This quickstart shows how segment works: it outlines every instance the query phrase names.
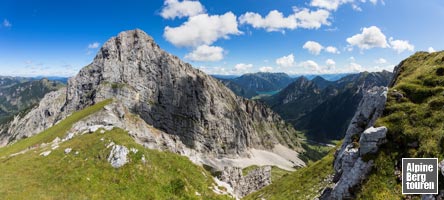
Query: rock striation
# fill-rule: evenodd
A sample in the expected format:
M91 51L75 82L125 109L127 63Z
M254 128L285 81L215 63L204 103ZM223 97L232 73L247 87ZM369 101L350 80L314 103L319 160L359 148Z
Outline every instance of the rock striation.
M329 194L321 194L322 199L348 199L353 198L353 188L359 186L366 176L371 170L373 165L373 160L367 160L363 158L364 155L378 152L377 151L379 146L384 143L387 131L387 127L380 127L374 128L375 122L382 114L385 107L385 103L387 99L387 93L388 89L385 87L374 87L365 93L352 120L351 121L341 147L336 153L334 163L335 174L333 180L335 184L333 188L325 190Z

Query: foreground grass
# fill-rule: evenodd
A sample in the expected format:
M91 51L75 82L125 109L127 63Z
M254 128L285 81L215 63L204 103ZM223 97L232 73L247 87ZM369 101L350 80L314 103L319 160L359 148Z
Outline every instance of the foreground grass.
M83 135L61 144L59 148L53 151L46 158L38 154L48 149L40 148L8 159L0 160L0 196L5 199L222 199L226 198L215 194L208 188L213 182L211 177L203 168L193 164L185 157L170 153L147 149L136 143L125 131L116 128L103 134L98 133ZM118 169L114 169L107 161L107 157L110 151L106 146L111 140L120 145L124 145L129 148L136 148L138 152L129 154L130 163ZM68 154L63 153L65 148L73 148L72 152ZM143 156L146 160L145 164L141 161Z
M381 151L375 156L367 159L375 159L375 167L368 179L362 186L357 195L358 199L402 199L406 197L401 194L401 184L395 175L395 166L401 169L401 158L406 157L436 157L441 161L444 157L444 52L429 53L423 52L419 52L402 62L401 73L394 87L390 89L386 106L383 116L377 122L378 126L386 126L388 130L387 138L390 142L381 147ZM396 91L402 94L404 98L397 100L393 95ZM444 177L440 175L439 180L440 180L439 189L443 189L444 185L442 182ZM410 198L419 199L419 196L408 197Z
M245 199L260 199L264 198L270 200L280 200L284 199L288 200L295 199L313 199L318 196L323 188L329 184L329 182L325 180L333 173L333 166L332 168L334 150L329 153L329 154L322 159L296 171L292 173L283 175L283 176L275 181L270 185L260 190L245 197Z
M74 113L61 122L37 135L0 149L0 199L230 199L226 196L216 195L210 188L214 183L211 175L201 167L193 164L188 158L172 153L146 149L137 143L123 130L116 128L103 134L98 132L74 137L73 139L62 143L46 157L40 156L42 152L50 150L50 145L45 147L39 144L49 143L57 137L63 137L74 123L98 111L111 102L111 100L107 100L78 112ZM105 147L112 141L117 144L137 149L137 153L129 153L130 162L119 169L115 169L106 161L111 149ZM30 148L28 147L36 147L24 153L9 157L14 153ZM63 151L67 148L72 148L71 152L67 154Z
M72 126L73 124L86 117L100 110L105 106L112 102L112 100L108 99L91 106L80 111L75 112L71 115L59 123L38 134L34 136L29 138L23 139L11 145L5 146L7 147L0 148L0 158L5 156L9 156L11 154L19 152L33 146L43 143L47 143L53 141L57 137L63 137L66 133Z

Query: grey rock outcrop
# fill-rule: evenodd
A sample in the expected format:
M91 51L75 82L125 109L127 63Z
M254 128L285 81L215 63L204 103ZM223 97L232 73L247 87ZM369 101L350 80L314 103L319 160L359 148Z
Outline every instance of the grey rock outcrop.
M129 162L127 156L129 153L129 151L127 147L119 145L112 145L112 148L108 157L108 162L115 168L119 168L123 166L127 163Z
M178 136L185 145L198 151L218 155L231 155L244 154L248 148L272 149L274 145L279 143L296 148L300 147L294 139L293 129L285 125L281 118L270 109L257 102L251 101L238 97L218 81L172 55L165 52L154 42L152 38L139 29L121 33L105 43L91 64L81 70L78 75L68 81L67 102L63 109L70 111L75 111L109 98L115 98L122 102L134 113L140 115L143 120L166 133Z
M352 145L353 141L353 137L359 139L361 135L366 129L371 127L382 114L385 107L385 103L387 99L387 87L374 87L365 93L364 97L361 101L355 114L351 121L346 133L343 143L340 149L337 153L334 165L335 170L338 171L342 168L342 156L343 152L347 149L347 146ZM358 142L358 140L354 142Z
M251 171L246 175L244 176L241 168L233 167L225 167L220 177L221 181L223 181L231 185L237 198L241 198L268 185L271 184L271 166L263 166L265 167L260 167Z
M332 189L326 190L329 193L320 195L324 199L348 199L353 197L352 189L361 184L373 167L373 160L365 161L362 157L363 155L377 152L379 145L384 143L387 130L387 127L382 127L374 128L375 121L381 116L384 109L387 98L387 87L374 87L365 93L353 118L351 121L346 133L342 146L336 153L334 162L335 176L334 180L336 183Z
M361 136L359 141L360 147L359 149L360 153L361 157L362 156L368 153L376 153L380 145L386 142L385 140L387 131L387 127L379 127L377 128L371 127L367 129L361 134Z

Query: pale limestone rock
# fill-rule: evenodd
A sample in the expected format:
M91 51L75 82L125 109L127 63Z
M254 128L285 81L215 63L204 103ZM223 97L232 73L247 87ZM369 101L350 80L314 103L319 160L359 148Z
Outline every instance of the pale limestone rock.
M378 151L378 147L385 142L387 128L383 127L374 128L375 121L381 116L384 109L387 98L387 87L374 87L365 93L352 120L351 121L346 133L342 146L335 154L334 167L335 171L334 180L336 183L332 189L325 189L323 194L321 194L320 199L348 199L353 198L351 190L360 184L367 176L373 166L373 160L365 161L360 157L368 153L375 153Z
M50 149L49 151L45 151L40 154L40 155L45 157L49 155L51 153Z
M234 191L233 191L237 198L241 198L268 185L271 184L271 166L266 166L264 167L260 167L251 171L245 176L243 176L242 168L232 167L225 167L220 177L220 180L227 183L232 187Z
M72 150L72 148L66 148L64 151L65 154L69 154Z
M129 160L127 157L129 151L127 148L127 147L119 145L113 145L110 153L108 157L108 162L115 168L119 168L123 166L130 161Z
M384 127L376 127L378 128L371 127L365 130L361 135L359 142L360 146L359 151L360 149L360 155L362 156L368 153L376 153L378 149L379 146L386 142L385 137L386 139L387 128L383 126Z

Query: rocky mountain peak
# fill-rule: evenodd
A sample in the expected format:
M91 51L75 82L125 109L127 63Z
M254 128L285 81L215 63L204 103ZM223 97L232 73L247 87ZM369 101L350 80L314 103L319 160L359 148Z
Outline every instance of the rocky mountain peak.
M258 102L247 100L237 96L217 80L166 52L159 47L150 36L140 30L124 31L110 39L103 45L92 63L85 67L74 77L69 80L64 101L59 101L53 105L64 104L57 113L57 108L51 108L51 120L39 120L47 122L41 128L39 123L35 126L29 126L36 130L42 130L71 113L107 99L114 99L122 104L129 110L141 118L148 124L164 132L178 137L187 147L208 155L246 155L251 148L272 150L276 144L280 144L293 149L300 149L294 129L286 125L282 119L270 109ZM43 116L47 106L41 104L26 121L16 123L26 127L26 123L31 123L33 118ZM31 129L27 136L38 133Z

